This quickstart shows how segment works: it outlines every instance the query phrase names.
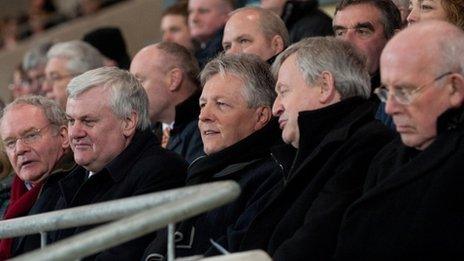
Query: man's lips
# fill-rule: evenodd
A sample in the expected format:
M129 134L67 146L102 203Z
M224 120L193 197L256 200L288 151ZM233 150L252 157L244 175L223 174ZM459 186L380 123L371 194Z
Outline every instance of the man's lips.
M285 126L287 122L287 120L281 119L283 120L278 119L280 120L278 121L280 129L283 129Z
M87 149L91 147L91 144L87 143L73 143L72 146L76 149Z
M26 167L34 163L36 161L32 160L23 160L25 161L21 161L19 164L20 169L21 168Z
M220 133L219 131L215 130L207 129L209 130L206 130L202 131L202 135L206 136L218 134Z

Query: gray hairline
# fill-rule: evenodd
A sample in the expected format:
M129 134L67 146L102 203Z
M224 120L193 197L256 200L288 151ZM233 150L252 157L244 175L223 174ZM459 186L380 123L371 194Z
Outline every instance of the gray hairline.
M127 73L131 77L131 82L137 85L138 91L142 91L145 93L146 105L148 107L148 98L145 91L138 80L130 73L124 70L118 69L115 67L101 67L84 73L72 79L67 89L68 99L75 99L80 95L92 89L99 88L105 89L110 91L110 95L109 99L111 110L116 117L123 119L128 116L122 113L117 103L122 100L129 103L131 103L128 97L124 100L123 92L123 88L115 83L119 82L121 85L121 79L108 79L108 74L113 72L108 70L116 69ZM142 111L137 111L137 108L133 106L138 104L131 104L131 111L137 113L138 120L137 123L137 129L144 131L150 127L150 121L148 115L148 108L142 109ZM92 75L95 70L106 70L102 74ZM88 77L88 74L98 79L85 80L85 77ZM79 81L83 81L84 86L77 85L83 83ZM124 113L130 113L129 111Z

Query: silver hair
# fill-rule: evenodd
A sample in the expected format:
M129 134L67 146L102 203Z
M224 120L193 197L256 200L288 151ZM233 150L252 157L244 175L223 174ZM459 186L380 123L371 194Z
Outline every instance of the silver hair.
M68 99L74 99L81 94L92 88L107 88L111 90L110 102L113 113L117 116L122 119L129 117L132 112L136 112L138 117L137 129L141 130L145 130L150 127L150 123L148 111L148 100L147 95L142 86L136 78L126 70L119 69L116 67L103 67L88 71L72 79L68 85L67 89Z
M50 49L47 54L47 59L56 58L60 58L67 59L66 69L68 70L70 74L77 75L85 72L92 69L98 68L103 66L104 58L96 48L89 44L85 42L78 40L72 40L74 41L63 42L53 45Z
M284 48L290 45L289 33L285 24L283 20L277 14L272 11L259 7L251 6L247 6L249 7L244 7L237 9L230 13L230 17L235 14L240 12L247 11L254 11L258 13L259 17L259 27L261 31L263 31L264 35L270 40L276 35L281 36L284 44Z
M332 37L315 37L303 39L299 42L294 44L289 47L277 57L272 67L272 72L276 78L282 64L290 55L295 54L298 67L308 85L314 85L319 78L322 72L327 71L331 73L335 82L335 87L343 99L355 96L360 96L366 98L370 98L370 78L365 64L365 60L353 46L347 43Z
M51 48L52 44L51 42L46 42L38 44L30 49L25 53L23 58L22 65L24 71L27 71L38 68L42 66L45 66L47 62L47 53L50 48Z
M31 105L42 109L46 118L49 122L51 124L57 127L64 126L62 125L67 125L67 121L65 112L61 108L55 101L48 98L42 96L32 95L23 96L16 99L5 107L2 112L2 115L0 119L0 125L3 120L3 116L10 110L15 107L21 105ZM22 118L17 120L23 120Z
M202 86L212 77L217 74L223 75L227 74L231 74L241 79L244 84L244 91L243 95L246 100L249 107L254 108L262 106L272 106L276 95L274 91L275 81L270 71L270 66L265 62L261 60L258 56L251 54L245 54L232 55L221 55L209 62L205 67L201 73L200 78Z

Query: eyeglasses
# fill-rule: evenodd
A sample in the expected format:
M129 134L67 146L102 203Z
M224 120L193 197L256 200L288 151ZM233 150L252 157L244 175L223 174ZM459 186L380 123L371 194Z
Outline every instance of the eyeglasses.
M60 81L66 78L70 78L76 76L75 74L68 74L66 75L53 75L49 77L45 77L44 82L49 84L53 85L55 82Z
M15 138L3 140L3 143L7 151L14 151L19 140L20 142L20 140L25 144L30 145L38 141L42 136L42 132L46 129L52 125L53 124L49 124L39 129L33 129L25 133L18 138Z
M413 101L414 95L418 93L426 87L438 81L446 76L453 74L453 72L447 72L437 77L432 81L422 85L422 86L412 89L414 88L406 88L402 87L396 88L392 88L392 94L398 103L405 105L408 105ZM374 90L374 92L382 102L386 103L390 94L390 90L385 87L386 86L382 86Z

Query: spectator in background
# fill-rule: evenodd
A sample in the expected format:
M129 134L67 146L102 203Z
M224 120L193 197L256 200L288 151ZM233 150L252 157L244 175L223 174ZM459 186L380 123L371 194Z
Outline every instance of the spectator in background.
M104 57L104 62L103 62L105 66L116 66L122 69L128 70L130 65L130 58L127 51L126 44L124 38L120 29L116 27L101 27L84 34L83 41L88 43L97 49Z
M98 50L89 44L82 41L74 40L75 41L64 42L53 45L47 53L48 61L45 68L45 80L43 89L47 97L57 101L60 106L64 109L66 106L67 95L66 90L68 84L72 78L81 74L89 70L103 66L103 57Z
M403 30L390 40L381 55L381 73L384 86L376 92L380 99L386 103L386 112L392 116L400 136L381 150L372 161L364 188L364 193L346 212L340 229L336 260L460 260L464 255L464 225L463 221L464 205L464 182L462 173L464 153L464 55L464 32L456 26L443 21L427 21L413 25Z
M60 190L57 209L69 208L169 189L183 185L185 181L186 163L181 157L160 147L159 143L151 131L148 110L148 100L146 92L136 78L127 71L113 67L103 67L86 72L76 77L68 85L68 100L66 104L66 112L68 120L69 137L75 160L79 166L59 182ZM103 251L90 258L100 260L139 260L152 236L149 235ZM95 227L97 225L89 225L56 231L51 236L53 241L60 240Z
M29 0L29 8L27 16L27 22L29 26L29 30L30 30L29 34L34 35L44 32L45 30L63 22L67 20L64 16L58 13L53 0Z
M279 15L285 23L290 35L290 42L294 43L306 37L333 35L332 26L332 20L329 16L319 9L319 5L318 0L261 0L261 7L272 11Z
M277 54L283 51L289 44L289 39L288 32L282 20L276 14L271 11L257 7L244 7L231 12L230 17L225 26L222 43L224 51L228 54L249 53L257 55L262 59L269 62L271 64Z
M157 44L148 46L139 51L135 56L131 65L130 71L141 83L147 93L149 102L149 114L152 125L161 122L163 127L162 146L179 154L189 163L190 163L203 154L203 146L198 128L198 121L199 109L198 102L200 94L200 88L197 79L199 72L198 63L193 55L185 48L178 44L166 42L162 42Z
M23 58L22 65L25 72L28 78L30 90L31 94L36 94L45 95L46 92L43 85L45 78L45 69L47 62L47 53L53 43L49 42L43 42L45 43L40 43L34 46L26 52Z
M35 92L33 88L31 88L31 86L27 76L24 70L23 69L22 64L18 64L15 68L13 72L12 82L8 87L11 92L13 99L13 100L19 97L30 94L34 94Z
M194 53L198 47L196 42L192 38L188 26L188 1L180 1L179 3L175 4L164 10L161 16L161 23L162 41L167 42L173 42L179 44L183 46L193 53Z
M336 5L335 15L333 21L333 29L336 37L352 44L359 49L366 59L366 65L371 78L371 100L379 105L378 109L373 112L379 120L391 129L395 128L391 118L385 112L384 104L379 104L378 98L374 95L373 91L380 86L380 73L379 62L381 53L388 40L392 38L397 31L401 29L401 15L395 4L390 0L342 0Z
M464 30L464 1L460 0L429 0L427 1L411 0L410 3L411 12L407 19L409 24L412 24L419 21L424 20L436 19L439 20L447 21L455 25Z
M58 181L65 176L74 165L69 147L67 123L64 111L60 109L56 103L44 97L38 96L26 96L15 100L4 109L0 123L0 134L4 148L15 173L12 184L9 204L4 215L4 219L8 219L31 215L53 210L58 199L59 192ZM3 260L35 249L40 247L40 236L36 234L14 238L0 240L0 259Z
M188 19L189 28L192 38L199 42L199 48L196 52L195 55L200 65L200 68L203 68L205 64L223 50L222 47L223 29L225 24L228 19L228 13L233 10L233 0L189 0L188 7L189 14Z
M397 7L400 12L401 16L402 26L403 27L407 26L408 22L407 23L407 18L409 15L411 10L410 9L410 2L413 2L410 0L392 0L393 2Z

